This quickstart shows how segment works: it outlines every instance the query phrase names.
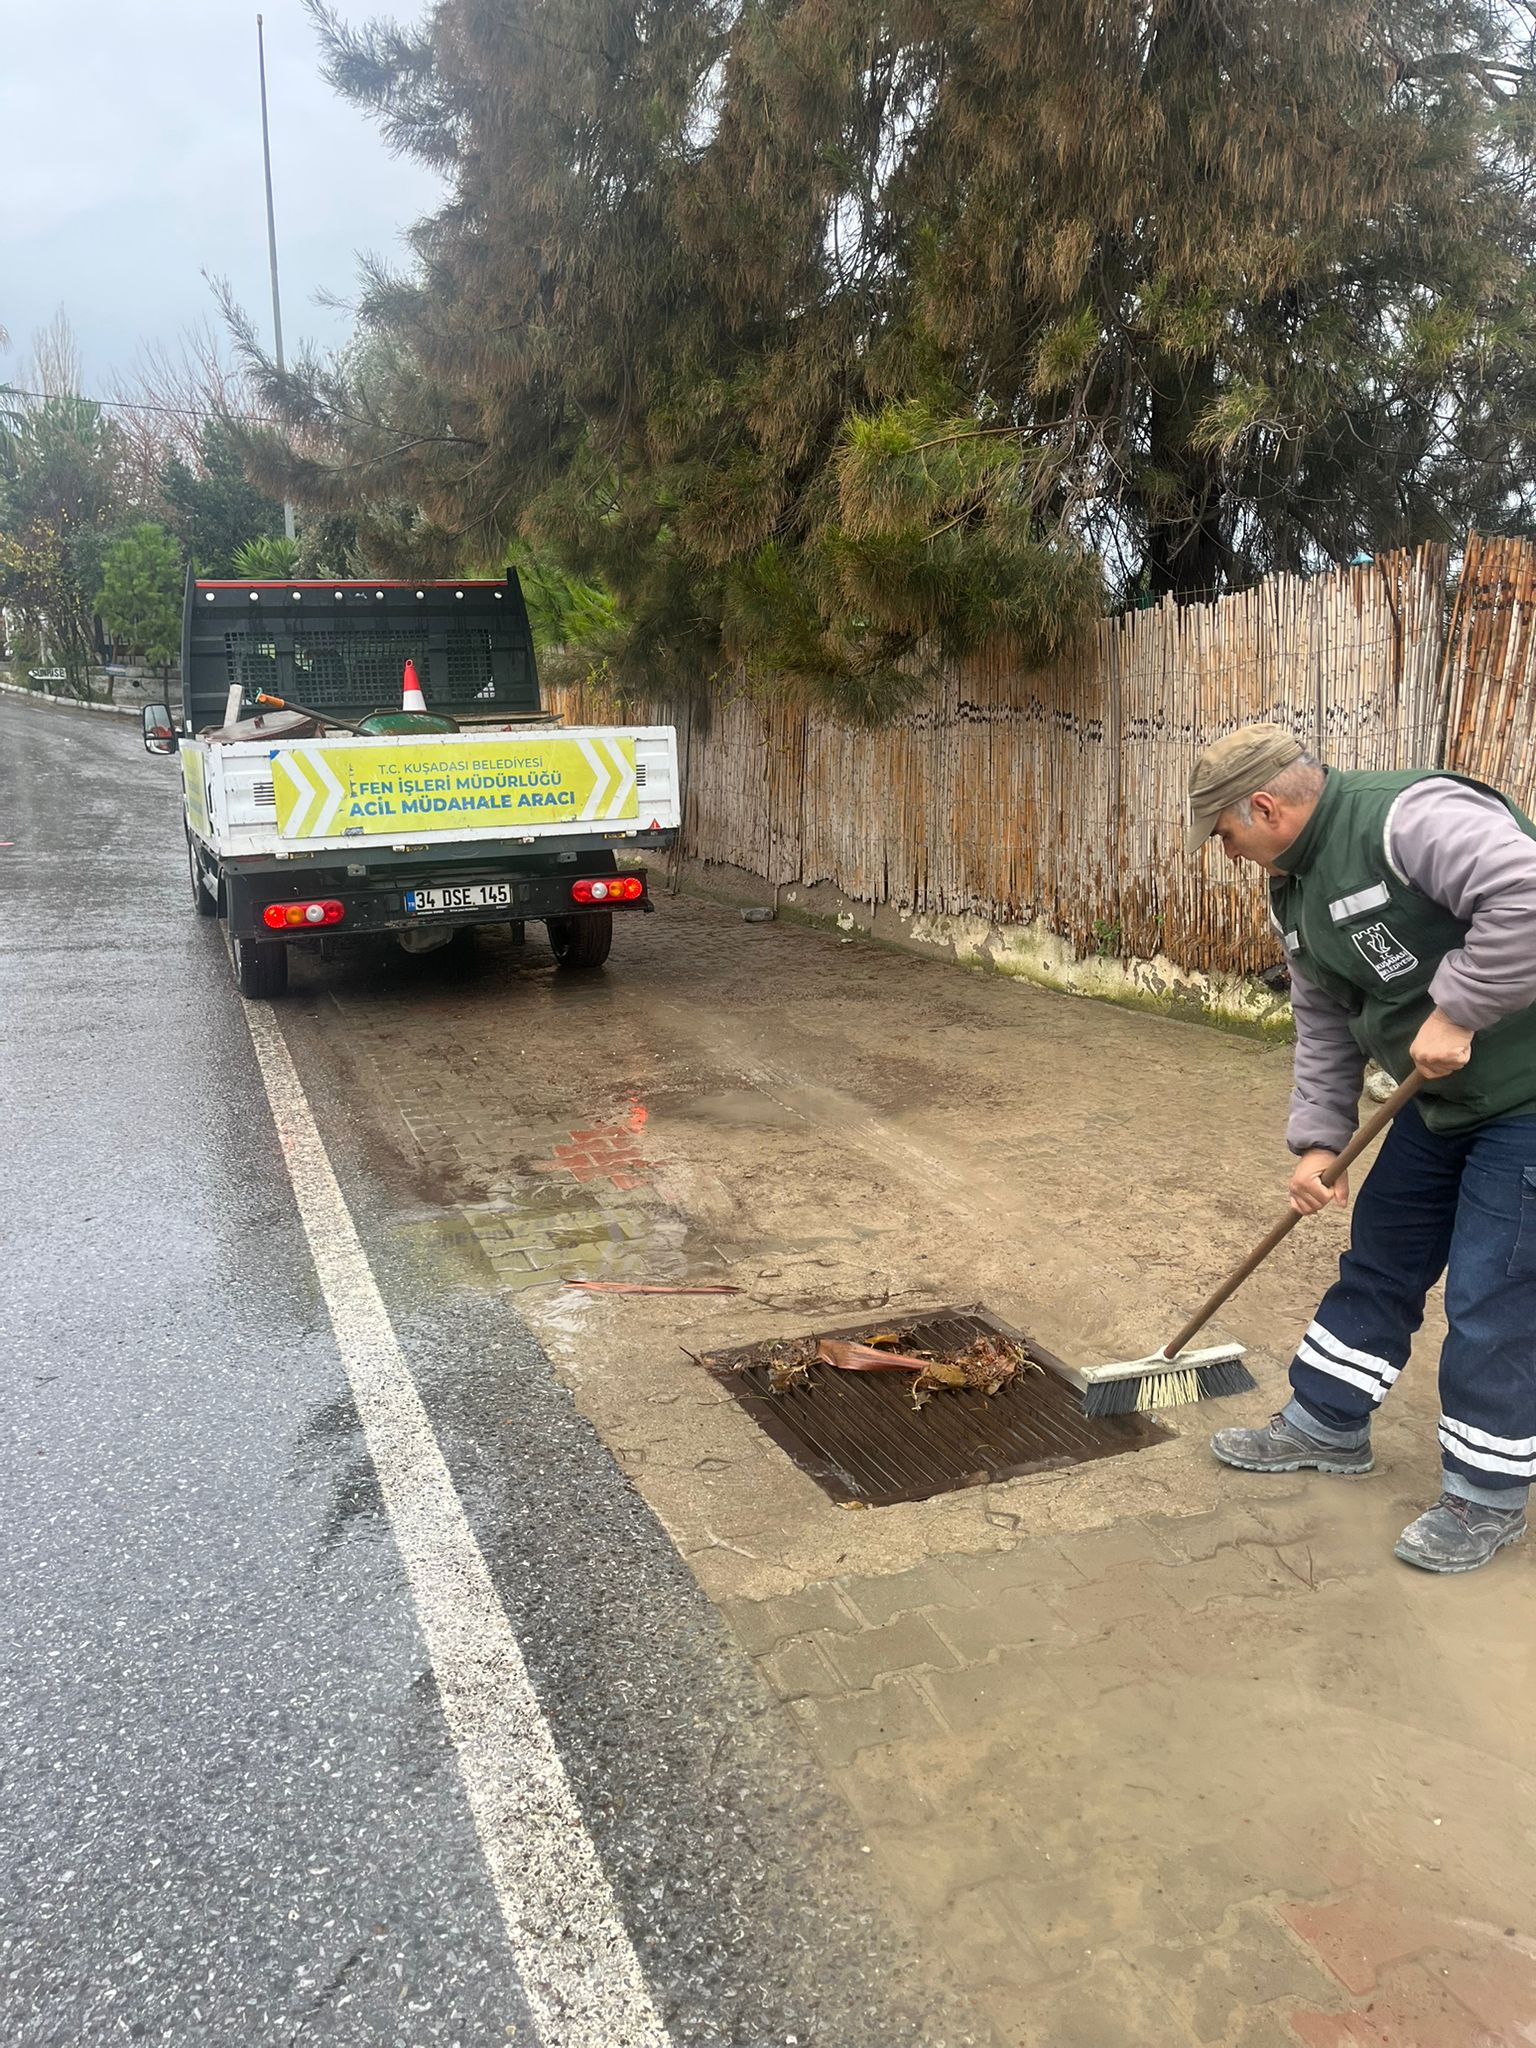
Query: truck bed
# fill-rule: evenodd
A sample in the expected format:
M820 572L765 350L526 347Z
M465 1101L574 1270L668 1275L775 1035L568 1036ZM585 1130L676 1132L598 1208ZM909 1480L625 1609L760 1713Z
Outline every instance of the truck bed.
M519 732L492 731L221 743L185 738L180 747L189 828L219 859L257 866L343 852L353 860L442 849L510 850L554 839L572 845L664 844L681 824L675 733L667 726L602 726Z

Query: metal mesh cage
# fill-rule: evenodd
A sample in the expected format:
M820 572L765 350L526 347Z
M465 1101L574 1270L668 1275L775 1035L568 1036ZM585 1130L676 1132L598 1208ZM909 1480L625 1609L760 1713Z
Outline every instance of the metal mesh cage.
M491 664L489 635L482 633L460 633L451 638L447 651L448 702L493 701L496 694Z
M246 700L253 700L260 693L278 694L278 668L275 643L271 639L250 633L236 632L225 635L228 683L240 685Z
M504 580L340 583L189 579L183 636L183 690L189 728L197 731L223 722L230 686L238 686L248 711L262 694L313 707L329 720L344 724L400 706L405 663L412 662L429 708L461 721L495 723L538 714L540 703L536 657L520 585L510 569Z
M400 629L352 633L300 629L293 637L293 680L287 692L280 685L277 647L273 638L260 632L232 631L225 635L227 682L240 685L248 701L261 692L292 695L294 700L320 709L346 707L389 707L399 702L405 661L413 660L428 705L521 704L529 688L526 657L515 648L500 687L493 664L490 632L475 628L458 628L447 637L445 661L436 666L429 657L428 635L419 628L404 624Z

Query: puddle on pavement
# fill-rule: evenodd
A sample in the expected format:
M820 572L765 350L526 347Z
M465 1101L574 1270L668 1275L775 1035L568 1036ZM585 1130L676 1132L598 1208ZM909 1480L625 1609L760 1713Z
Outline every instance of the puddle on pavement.
M479 1235L458 1209L397 1224L394 1236L394 1255L415 1281L440 1285L446 1277L455 1284L486 1288L498 1286L497 1275Z
M665 1105L668 1118L682 1121L694 1120L745 1128L801 1128L806 1120L788 1106L752 1090L725 1090Z
M792 1313L852 1313L889 1302L893 1283L885 1262L868 1256L889 1227L858 1224L838 1232L755 1230L750 1242L739 1238L741 1218L698 1221L667 1203L649 1177L656 1164L645 1147L657 1117L742 1131L799 1129L804 1120L795 1110L748 1086L648 1102L629 1089L549 1130L511 1169L466 1186L467 1175L446 1169L428 1185L429 1161L415 1161L418 1206L395 1225L395 1253L410 1279L424 1289L447 1284L489 1291L541 1290L540 1313L546 1317L564 1279L629 1279L658 1283L737 1279L757 1306ZM566 1318L575 1325L583 1303Z
M396 1234L398 1254L423 1284L457 1284L495 1291L554 1287L567 1278L624 1278L660 1281L721 1278L727 1264L717 1244L680 1214L651 1202L598 1201L588 1188L538 1182L509 1201L471 1205L399 1225Z

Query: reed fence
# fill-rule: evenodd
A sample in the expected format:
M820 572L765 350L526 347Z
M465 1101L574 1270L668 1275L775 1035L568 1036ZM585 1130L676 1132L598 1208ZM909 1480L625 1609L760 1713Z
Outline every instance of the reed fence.
M1081 950L1169 959L1185 971L1250 972L1277 959L1260 886L1213 847L1192 860L1181 849L1185 780L1192 757L1209 739L1248 720L1278 720L1335 766L1386 768L1445 765L1497 782L1530 808L1536 797L1536 547L1472 536L1452 595L1447 548L1433 544L1314 578L1280 576L1207 605L1163 604L1102 622L1095 636L1046 671L1023 669L1003 647L953 669L929 701L882 729L852 729L785 699L740 693L712 705L707 719L661 704L654 715L677 725L685 788L684 857L741 868L778 887L830 883L851 899L908 913L975 914L997 925L1037 921ZM616 709L601 691L580 684L550 693L568 719L611 717Z

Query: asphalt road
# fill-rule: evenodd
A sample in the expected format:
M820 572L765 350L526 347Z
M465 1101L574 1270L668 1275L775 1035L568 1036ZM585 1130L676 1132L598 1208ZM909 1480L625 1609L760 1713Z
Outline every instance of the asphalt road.
M869 1879L859 1847L673 1549L576 1410L508 1300L396 1255L385 1152L338 1084L296 1072L410 1387L446 1469L451 1513L515 1642L575 1813L538 1813L542 1844L474 1798L476 1774L519 1768L442 1688L454 1612L427 1617L401 1519L415 1467L394 1473L393 1516L316 1262L218 930L191 913L173 763L147 759L130 724L0 698L0 998L6 1115L0 1151L0 1348L9 1378L0 1442L0 1772L0 2038L12 2048L435 2043L623 2047L574 1999L567 2022L506 1904L523 1863L569 1835L611 1890L619 1946L633 1953L660 2034L670 2044L958 2045ZM482 1702L508 1680L479 1672ZM282 1012L261 1010L281 1047Z

